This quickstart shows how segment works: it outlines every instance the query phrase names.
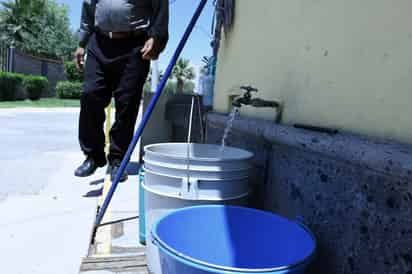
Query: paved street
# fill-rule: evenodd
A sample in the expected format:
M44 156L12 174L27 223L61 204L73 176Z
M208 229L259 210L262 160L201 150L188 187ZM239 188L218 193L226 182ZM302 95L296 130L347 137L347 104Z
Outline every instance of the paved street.
M91 178L84 179L73 177L73 169L84 159L77 145L77 131L78 109L60 109L38 110L25 109L13 110L0 110L0 177L1 181L0 196L0 239L1 273L26 274L26 273L41 274L55 273L66 274L78 273L81 259L87 252L89 239L96 208L96 196L99 192L104 174L103 168Z

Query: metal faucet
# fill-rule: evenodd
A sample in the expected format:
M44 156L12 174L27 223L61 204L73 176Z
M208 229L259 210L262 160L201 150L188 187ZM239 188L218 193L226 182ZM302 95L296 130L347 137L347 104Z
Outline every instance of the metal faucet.
M272 108L276 108L277 110L275 121L279 122L281 118L281 114L283 109L283 105L281 101L275 100L271 101L258 98L252 98L252 92L258 92L258 89L251 86L241 86L240 89L245 91L246 92L242 95L235 97L232 102L232 106L235 107L239 108L243 105L247 105L259 108L263 108L267 107Z
M258 92L258 89L255 88L251 86L241 86L240 89L245 91L245 93L241 96L236 96L232 102L232 106L240 108L243 105L250 105L252 100L252 97L251 92Z
M253 98L252 100L252 92L258 92L258 89L251 86L241 86L240 89L245 91L245 92L242 96L238 96L233 99L232 104L235 107L240 107L243 105L249 105L255 107L268 107L277 108L281 106L281 103L278 101L271 101L265 100L258 98Z
M280 107L280 103L277 101L269 101L258 98L255 98L251 100L250 104L251 106L259 108L260 107L265 107L276 108Z

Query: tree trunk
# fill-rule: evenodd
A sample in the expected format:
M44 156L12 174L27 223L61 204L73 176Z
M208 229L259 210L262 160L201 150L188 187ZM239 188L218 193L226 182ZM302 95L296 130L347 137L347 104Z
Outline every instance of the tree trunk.
M181 94L183 93L184 83L183 79L177 79L176 92L177 94Z

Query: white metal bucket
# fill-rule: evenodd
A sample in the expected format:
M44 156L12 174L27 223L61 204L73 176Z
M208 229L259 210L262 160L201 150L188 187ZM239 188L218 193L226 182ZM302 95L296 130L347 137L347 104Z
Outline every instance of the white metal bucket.
M253 156L251 152L227 146L221 154L219 145L193 144L173 143L146 145L144 158L145 180L143 187L145 191L145 209L146 231L151 231L151 227L163 216L173 211L184 207L209 204L246 205L249 192L249 181L252 168L250 161ZM150 271L156 274L161 274L158 248L152 242L151 236L148 232L146 236L148 266ZM188 148L191 156L187 158Z

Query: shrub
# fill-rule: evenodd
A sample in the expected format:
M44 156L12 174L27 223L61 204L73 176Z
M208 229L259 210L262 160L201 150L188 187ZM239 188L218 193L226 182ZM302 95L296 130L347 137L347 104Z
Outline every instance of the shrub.
M36 76L30 75L24 77L24 84L27 94L28 98L32 100L39 100L42 94L47 87L48 83L48 82L47 78L40 76Z
M15 73L4 72L0 72L0 101L9 101L16 100L18 92L21 90L24 77L24 75Z
M82 83L78 81L60 81L62 82L58 82L56 87L56 91L58 98L65 99L79 99L81 95L82 89Z
M68 81L78 82L82 82L84 78L83 71L81 71L77 70L75 63L73 61L69 61L64 63L65 73Z
M177 82L168 80L162 92L162 94L167 94L171 95L176 93L176 83ZM184 91L187 92L193 92L195 86L193 82L189 81L184 83ZM147 81L144 86L143 91L146 93L150 93L151 91L151 85L150 81Z

